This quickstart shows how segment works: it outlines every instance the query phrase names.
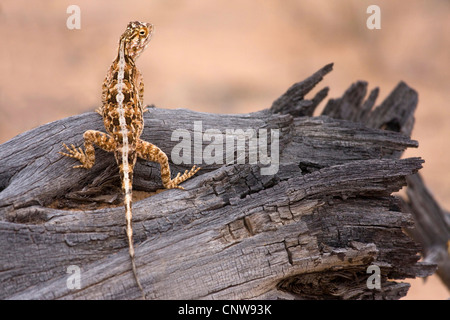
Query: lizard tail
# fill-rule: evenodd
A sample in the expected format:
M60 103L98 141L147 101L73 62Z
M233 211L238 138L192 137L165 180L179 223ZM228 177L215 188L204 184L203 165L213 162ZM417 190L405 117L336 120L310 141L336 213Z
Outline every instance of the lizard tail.
M132 269L136 283L141 291L142 292L142 296L144 300L146 299L146 295L142 286L140 282L139 278L137 274L137 270L135 262L135 257L133 241L132 221L131 200L131 191L127 194L125 194L125 203L126 217L127 229L126 229L129 247L129 255L131 260L132 268ZM128 202L127 200L128 196L129 196Z
M122 185L122 189L124 196L124 202L126 222L126 232L128 240L130 260L131 260L133 274L137 284L142 293L143 299L146 299L146 296L137 274L137 270L135 262L135 257L133 241L132 216L132 183L134 159L133 158L130 164L128 161L128 154L126 154L126 159L124 156L116 158L119 165L119 172L121 177ZM123 161L124 157L126 161Z

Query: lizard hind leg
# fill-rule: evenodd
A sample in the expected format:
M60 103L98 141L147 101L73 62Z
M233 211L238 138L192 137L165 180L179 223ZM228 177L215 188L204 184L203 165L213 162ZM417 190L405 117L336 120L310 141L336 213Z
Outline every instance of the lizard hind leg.
M173 188L184 189L184 188L178 185L191 177L197 172L201 169L195 165L189 171L187 170L186 169L182 176L178 172L177 176L166 183L165 188L169 189ZM163 183L164 185L164 180Z
M85 151L80 148L75 147L72 143L69 148L64 142L63 145L67 152L57 152L61 154L61 155L79 160L81 163L81 165L77 165L72 168L82 168L91 169L95 162L95 153L94 144L106 151L111 152L115 150L116 143L112 137L102 132L93 130L88 130L83 134Z
M170 168L167 155L160 149L156 146L148 142L139 139L136 146L136 150L139 157L149 161L156 162L160 163L161 169L161 177L164 188L169 189L177 188L180 189L185 189L178 185L191 177L200 170L200 167L193 166L190 171L186 170L182 175L179 172L174 179L170 179L171 175Z
M95 161L95 153L93 158L90 153L86 153L80 148L75 147L72 143L70 147L69 147L64 143L63 142L63 146L67 151L69 153L59 152L58 153L64 156L73 158L78 160L82 163L79 165L73 166L73 168L79 168L84 167L82 168L90 169Z

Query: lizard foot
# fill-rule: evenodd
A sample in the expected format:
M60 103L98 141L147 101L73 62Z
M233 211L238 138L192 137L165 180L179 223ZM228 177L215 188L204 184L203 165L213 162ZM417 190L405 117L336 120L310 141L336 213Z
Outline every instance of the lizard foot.
M200 167L196 167L196 165L194 165L191 169L190 171L186 170L185 171L182 176L179 172L177 175L174 179L171 179L169 183L164 187L168 189L173 189L175 188L184 190L184 188L178 185L191 177L201 169Z
M72 167L74 168L83 168L90 169L93 165L93 164L88 158L85 153L81 148L76 148L72 143L70 149L64 142L63 145L68 152L68 153L61 152L57 152L60 154L67 157L73 158L78 160L83 164Z

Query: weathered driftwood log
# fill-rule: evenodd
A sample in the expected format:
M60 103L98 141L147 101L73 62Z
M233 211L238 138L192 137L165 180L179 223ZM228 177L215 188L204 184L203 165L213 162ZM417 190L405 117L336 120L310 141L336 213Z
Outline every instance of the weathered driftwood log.
M403 211L412 213L415 223L414 228L406 228L407 232L422 246L422 253L425 261L439 265L436 272L446 286L450 289L450 213L442 209L423 182L419 172L407 177L407 199L402 200ZM410 137L414 123L414 111L417 105L417 93L402 82L379 108L369 115L369 113L378 94L378 88L372 91L368 100L363 104L363 100L366 94L367 82L358 82L347 91L341 99L331 100L323 112L329 116L365 123L372 128L378 128L402 133Z
M447 287L450 291L450 214L441 208L425 185L419 173L407 177L408 188L407 189L407 198L403 203L404 211L412 212L415 222L415 227L407 231L415 240L421 244L424 260L431 263L437 264L438 267L436 273Z
M378 93L375 89L365 101L367 83L357 82L340 99L330 100L324 112L330 116L311 117L314 110L327 94L327 89L321 89L310 101L304 98L333 66L328 65L306 80L294 85L267 110L249 114L222 115L152 108L145 115L146 127L142 138L157 145L170 156L181 140L171 138L176 130L192 140L192 163L172 165L173 174L191 167L198 152L195 140L204 138L203 151L211 144L202 133L223 133L223 142L217 134L214 145L224 144L221 152L225 163L203 163L199 175L182 184L187 190L166 190L135 202L133 207L137 265L140 279L150 299L222 299L281 298L397 299L406 294L410 285L392 280L430 275L435 269L433 264L418 262L419 246L402 231L413 226L411 214L400 211L400 200L391 194L406 184L406 178L420 169L423 161L418 158L398 159L404 149L418 146L408 135L377 129L384 126L412 127L415 92L402 83L380 106L372 111ZM71 169L75 162L58 154L62 142L81 145L83 131L90 129L102 130L102 120L92 112L50 123L20 135L0 146L0 299L133 299L141 297L131 271L126 239L124 211L120 203L120 192L117 170L112 154L96 150L96 163L91 170ZM279 169L267 175L261 173L268 165L253 161L249 152L243 154L237 145L225 145L227 129L274 130L266 146L273 161L278 142ZM134 182L134 190L154 191L161 187L158 164L138 160ZM377 265L381 271L381 289L372 289L367 286L367 267ZM73 289L70 283L70 266L80 267L81 289ZM344 110L351 110L351 121L340 119ZM247 138L245 146L248 151L252 144Z

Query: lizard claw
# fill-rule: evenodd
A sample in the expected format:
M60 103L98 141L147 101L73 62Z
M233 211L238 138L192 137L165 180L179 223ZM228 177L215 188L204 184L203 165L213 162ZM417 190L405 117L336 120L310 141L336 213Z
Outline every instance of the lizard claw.
M168 185L167 185L164 187L168 189L172 189L176 188L179 189L184 190L184 188L178 185L193 176L194 174L200 170L200 167L197 167L195 164L191 169L190 171L186 170L185 171L181 176L179 172L176 177L170 181Z
M64 156L76 159L80 161L82 165L78 165L72 167L74 168L84 168L89 169L91 168L93 164L89 160L84 151L80 148L75 147L72 143L70 148L64 143L62 143L64 147L68 152L69 153L61 152L57 152L60 154Z

